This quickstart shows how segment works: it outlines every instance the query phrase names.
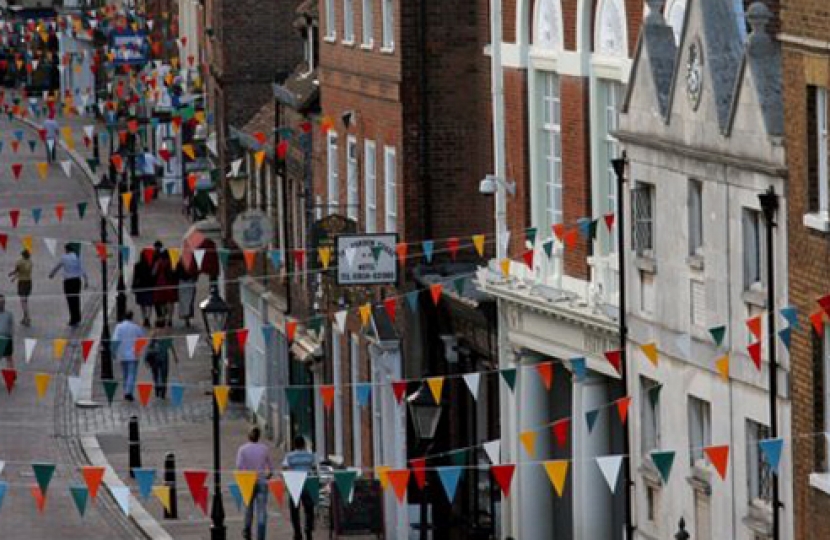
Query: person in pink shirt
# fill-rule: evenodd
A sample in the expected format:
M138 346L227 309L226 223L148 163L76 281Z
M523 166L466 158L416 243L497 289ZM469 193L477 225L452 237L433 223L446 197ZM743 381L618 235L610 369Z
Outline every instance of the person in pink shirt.
M257 540L265 540L267 520L267 480L273 475L273 467L270 448L266 444L259 442L261 435L260 427L254 426L249 431L248 437L249 441L238 448L236 464L237 470L258 472L258 478L251 501L246 510L243 534L244 538L248 540L252 538L251 530L255 508L257 517Z

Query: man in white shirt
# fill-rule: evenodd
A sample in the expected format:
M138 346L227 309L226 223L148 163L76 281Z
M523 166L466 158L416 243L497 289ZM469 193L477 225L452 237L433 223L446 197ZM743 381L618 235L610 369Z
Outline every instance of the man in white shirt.
M80 294L82 281L85 289L88 285L87 276L81 261L74 248L70 243L65 244L65 252L59 262L49 274L50 279L54 278L58 271L62 271L63 283L64 292L70 314L69 326L74 328L80 324L81 318L81 311Z
M138 364L138 355L136 349L136 341L145 335L144 329L133 322L133 312L128 310L125 314L125 319L115 327L112 337L112 341L118 344L118 348L116 352L117 356L121 363L124 380L124 399L127 401L134 401L133 395L135 386Z
M45 131L45 142L47 153L47 162L51 163L56 160L56 154L58 139L59 126L54 117L54 113L50 113L48 118L44 121L43 128Z
M295 437L293 450L286 455L282 463L283 469L294 471L302 471L311 474L316 473L317 461L315 454L309 451L304 437L300 435ZM300 501L290 505L290 514L295 540L303 540L300 515L300 504L302 504L305 515L305 540L311 540L312 536L314 517L314 503L310 495L304 490L301 495Z

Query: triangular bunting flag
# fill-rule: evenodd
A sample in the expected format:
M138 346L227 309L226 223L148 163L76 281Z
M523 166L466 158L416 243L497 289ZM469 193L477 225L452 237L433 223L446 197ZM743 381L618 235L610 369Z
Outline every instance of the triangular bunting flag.
M477 401L479 392L480 380L481 374L477 372L473 373L464 374L463 378L474 400Z
M155 479L156 473L156 469L142 468L133 468L132 471L137 484L138 484L140 497L145 500L150 496Z
M551 389L553 377L553 366L551 362L544 362L536 365L535 367L541 381L547 390Z
M522 444L527 455L532 459L534 459L536 455L535 442L536 444L536 432L532 430L527 430L529 431L524 431L519 434L519 439Z
M644 344L640 346L643 353L656 368L659 360L657 347L656 343L650 343Z
M358 403L360 407L366 407L369 403L371 396L371 384L367 383L359 383L355 385L356 398Z
M407 390L407 381L393 381L391 384L394 395L398 404L401 404L406 394Z
M256 486L258 474L256 471L238 471L234 471L234 478L241 494L244 503L246 507L250 505L252 500L255 486Z
M500 488L504 497L508 497L509 495L512 480L515 470L515 464L505 464L503 465L495 465L491 466L491 474Z
M136 383L136 389L139 397L139 401L142 406L146 407L149 402L153 388L153 382L148 382L143 381Z
M308 475L307 471L284 471L282 475L290 496L296 508L299 506L300 500Z
M42 400L47 392L49 384L51 380L51 374L47 373L35 373L35 379L36 391L38 400Z
M404 499L406 496L407 487L410 475L410 469L403 469L401 470L389 470L386 474L389 482L392 486L394 492L399 503L403 503Z
M621 373L621 368L622 350L610 350L612 351L607 351L603 354L607 360L614 368L617 373Z
M109 489L111 494L118 504L125 516L129 516L130 491L129 487L123 486L114 486Z
M152 493L159 501L165 511L169 514L172 508L171 503L171 491L169 486L163 485L159 485L157 486L153 486Z
M214 387L214 395L220 414L224 414L225 410L227 406L229 393L229 386L225 385L218 385Z
M442 392L444 381L444 377L431 377L426 380L431 393L434 399L436 404L440 405Z
M776 439L768 439L759 441L758 443L765 460L769 465L774 473L778 475L778 470L784 442L780 437Z
M558 496L562 498L569 465L568 460L556 460L554 461L546 461L543 463L545 470L552 485L553 485Z
M273 478L268 481L268 486L269 490L272 495L276 500L279 506L284 506L285 485L284 481L280 478Z
M195 351L197 345L199 340L199 334L192 334L186 336L186 340L189 358L193 358Z
M493 440L483 444L483 447L492 465L497 465L501 463L501 440Z
M597 457L596 460L598 466L612 493L615 493L618 481L619 474L621 467L623 456L616 455L618 456L605 456Z
M598 418L600 410L596 408L595 410L587 411L586 414L586 421L589 434L591 433Z
M473 244L477 253L478 253L479 257L483 257L484 253L485 235L479 234L472 236Z
M675 456L675 451L652 451L650 455L653 462L659 472L664 484L668 483L669 478Z
M555 440L559 448L567 448L568 436L570 432L571 421L570 418L566 418L555 421L552 427Z
M716 470L721 479L725 480L728 465L729 447L727 444L722 446L712 446L704 448L704 452L713 466Z
M89 494L88 490L85 486L77 485L71 485L69 489L74 503L81 517L85 515Z
M357 471L353 470L338 470L333 472L335 484L341 496L344 501L351 501L354 483L357 476Z
M762 340L762 327L763 319L761 315L758 315L746 320L747 327L750 331L758 340Z
M33 463L32 466L37 483L42 493L45 495L55 471L57 465L50 463Z
M709 328L709 332L712 337L714 341L716 346L720 347L723 343L726 331L726 326L724 325Z
M752 360L758 370L762 369L761 368L761 350L762 344L761 341L748 345L747 349Z
M623 425L626 423L627 416L629 408L631 401L631 397L627 396L619 399L615 402L620 420Z
M114 380L103 380L102 382L105 393L109 404L112 405L115 393L118 386L118 382Z
M454 500L455 496L463 468L460 467L444 466L442 467L437 467L436 470L448 500L451 504Z
M716 368L722 379L727 383L729 379L729 355L724 355L716 360L715 364Z
M510 390L514 392L517 372L516 368L506 368L500 370L500 374Z
M93 501L97 498L98 491L102 483L105 472L105 468L101 466L83 466L81 469L85 484L88 489L90 497Z

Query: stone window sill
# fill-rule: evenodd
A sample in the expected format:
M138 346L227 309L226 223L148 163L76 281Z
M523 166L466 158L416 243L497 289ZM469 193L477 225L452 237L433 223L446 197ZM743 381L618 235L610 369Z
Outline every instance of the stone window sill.
M383 46L385 47L381 47L380 52L383 54L390 54L388 55L394 54L394 46Z
M334 34L325 36L323 39L325 42L334 44L336 41L337 37L335 32Z
M750 288L743 291L742 298L745 303L762 309L766 309L766 290Z
M826 472L824 473L811 473L809 476L809 485L813 488L823 492L828 495L830 495L830 472Z
M818 212L816 213L808 213L803 216L803 224L804 226L815 230L824 233L830 232L830 215L826 212Z
M705 261L703 255L691 255L686 258L686 262L691 269L699 272L704 270L705 266Z
M371 41L367 43L362 43L360 46L361 49L369 51L374 49L374 43L375 42Z
M634 260L635 267L644 272L652 274L657 274L657 264L656 260L653 256L645 255L637 255Z
M347 47L353 47L355 46L355 42L354 39L348 39L342 41L342 45L346 46Z

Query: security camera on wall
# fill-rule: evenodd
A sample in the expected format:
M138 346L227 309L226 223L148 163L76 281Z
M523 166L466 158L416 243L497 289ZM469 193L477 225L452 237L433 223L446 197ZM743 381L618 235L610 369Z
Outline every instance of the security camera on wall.
M481 180L479 190L481 194L485 195L490 196L495 194L497 189L497 184L495 180L492 176L488 175L485 179Z

